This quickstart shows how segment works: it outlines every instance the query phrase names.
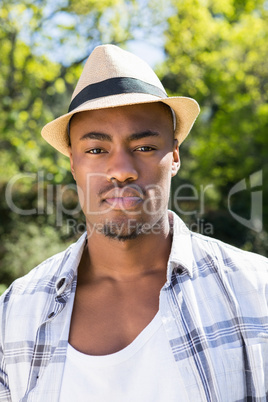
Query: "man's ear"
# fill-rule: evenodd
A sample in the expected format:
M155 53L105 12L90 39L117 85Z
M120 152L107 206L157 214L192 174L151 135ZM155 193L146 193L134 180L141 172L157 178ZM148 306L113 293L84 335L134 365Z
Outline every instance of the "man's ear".
M69 154L70 162L71 172L74 179L76 181L74 166L72 153L71 148L71 146L69 146Z
M173 152L172 169L172 177L174 177L177 173L180 168L180 162L179 151L178 140L176 139L174 139Z

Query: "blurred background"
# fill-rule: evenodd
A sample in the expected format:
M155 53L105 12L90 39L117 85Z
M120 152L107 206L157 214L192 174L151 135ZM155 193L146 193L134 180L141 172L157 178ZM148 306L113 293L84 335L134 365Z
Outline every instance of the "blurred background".
M84 219L78 204L74 183L69 170L69 160L47 144L40 135L41 129L45 124L67 111L71 96L86 59L95 46L104 43L114 43L144 58L156 71L169 95L191 96L201 105L201 113L190 135L181 147L182 167L173 182L170 208L175 209L191 229L217 238L246 250L268 255L268 156L268 1L259 0L40 0L19 2L15 0L0 0L0 91L1 95L0 114L0 217L0 294L16 278L23 275L46 258L64 249L81 235L84 229Z

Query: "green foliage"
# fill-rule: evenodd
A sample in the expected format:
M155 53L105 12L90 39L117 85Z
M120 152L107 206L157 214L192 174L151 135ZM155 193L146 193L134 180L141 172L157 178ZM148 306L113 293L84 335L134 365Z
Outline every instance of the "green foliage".
M16 226L16 230L11 231L5 238L2 246L5 248L5 254L2 261L3 267L1 274L6 280L8 282L13 279L25 275L31 269L50 256L59 252L66 248L68 246L68 242L62 242L62 235L59 230L50 226L39 226L36 222L26 223L20 221Z
M133 31L140 23L138 19L139 10L136 1L110 0L101 1L91 0L52 1L46 0L35 2L28 0L24 2L2 0L0 12L0 41L1 53L0 76L0 188L2 197L0 201L1 224L0 231L0 275L1 291L17 277L23 275L34 266L49 256L65 248L69 243L77 238L77 232L68 229L68 219L74 218L65 214L59 215L57 208L57 201L63 185L70 185L73 181L69 168L69 160L47 144L40 135L42 127L47 123L68 110L71 94L81 73L84 61L95 46L104 42L121 43L133 38ZM70 210L77 202L70 191L63 201ZM80 212L74 217L83 229L83 219ZM7 193L10 189L13 206L7 203ZM19 213L19 209L23 211L38 210L30 215Z
M264 204L264 230L261 234L248 230L232 218L227 209L228 191L240 180L259 170L263 170L263 178L267 177L268 125L268 66L267 62L268 16L264 0L173 0L169 2L152 0L45 0L34 2L27 0L23 2L2 0L0 11L0 42L1 52L0 75L0 191L2 195L0 202L1 225L0 230L0 293L15 279L49 256L67 247L83 231L83 217L80 211L71 217L64 213L59 216L57 209L57 196L64 192L63 204L68 209L74 208L78 202L73 192L64 190L73 183L67 158L55 151L40 136L41 128L48 122L66 112L73 89L82 70L84 60L96 45L109 42L123 45L133 39L141 40L147 35L154 35L159 43L165 42L166 61L157 69L170 95L176 94L194 97L200 103L202 112L190 136L181 147L182 167L173 184L173 194L181 184L191 184L198 190L212 184L205 192L205 209L200 208L200 199L181 203L183 219L191 225L198 219L213 223L214 236L247 249L267 254L268 207ZM13 179L14 183L11 192L15 207L25 210L36 209L40 212L31 215L19 214L7 204L5 195ZM250 206L250 196L247 192L242 203L239 199L233 207L238 214L248 213ZM263 198L267 200L268 184L264 179L262 188ZM80 232L72 230L72 218L80 224ZM165 25L166 29L164 38L159 34Z
M236 224L230 214L222 215L227 209L227 197L231 188L243 178L248 178L252 173L262 170L264 179L268 174L267 154L268 150L268 110L267 106L268 80L268 46L268 13L265 1L209 0L190 0L186 2L181 0L173 0L174 11L168 20L165 49L166 61L159 69L164 84L168 89L170 94L179 94L196 98L201 106L201 114L190 136L182 147L182 167L181 174L174 186L180 185L182 179L196 186L212 183L215 190L207 193L205 218L210 218L214 222L217 235L225 240L247 248L252 244L252 249L264 253L268 251L256 245L255 241L247 241L248 237L259 237L239 224ZM245 196L243 201L236 205L236 212L242 215L250 209L250 198ZM268 230L268 208L264 204L264 230ZM264 201L268 195L268 182L264 180L262 188ZM221 232L217 231L221 220Z
M2 295L5 291L7 289L6 285L2 284L0 284L0 295Z

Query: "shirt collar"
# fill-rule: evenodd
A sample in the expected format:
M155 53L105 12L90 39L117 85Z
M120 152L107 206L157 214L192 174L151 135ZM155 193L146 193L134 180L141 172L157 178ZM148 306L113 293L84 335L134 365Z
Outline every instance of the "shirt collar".
M70 246L66 251L62 259L60 269L60 276L55 283L57 296L60 296L71 284L77 272L78 267L82 256L87 239L87 231L78 239L78 241Z
M191 278L193 274L193 265L194 261L193 256L191 239L191 235L189 230L182 220L173 212L169 211L170 230L173 236L171 250L168 262L167 273L167 281L170 283L173 271L184 270ZM87 233L85 232L78 240L77 242L73 244L67 249L61 262L62 270L61 274L56 283L56 288L57 296L59 296L70 286L77 271L87 239Z
M169 217L171 232L173 237L172 242L171 250L168 262L167 275L167 281L170 282L171 280L172 273L179 269L181 272L185 271L191 278L193 275L193 268L194 262L192 246L191 237L191 233L183 221L173 212L169 210Z

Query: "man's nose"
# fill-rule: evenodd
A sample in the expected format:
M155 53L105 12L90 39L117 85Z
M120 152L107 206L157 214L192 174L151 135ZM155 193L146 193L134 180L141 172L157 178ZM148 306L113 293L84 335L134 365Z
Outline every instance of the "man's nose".
M118 182L135 181L138 177L138 173L136 168L134 164L133 155L125 151L115 152L111 157L109 161L109 165L107 169L107 180L110 181L113 179L117 180Z

